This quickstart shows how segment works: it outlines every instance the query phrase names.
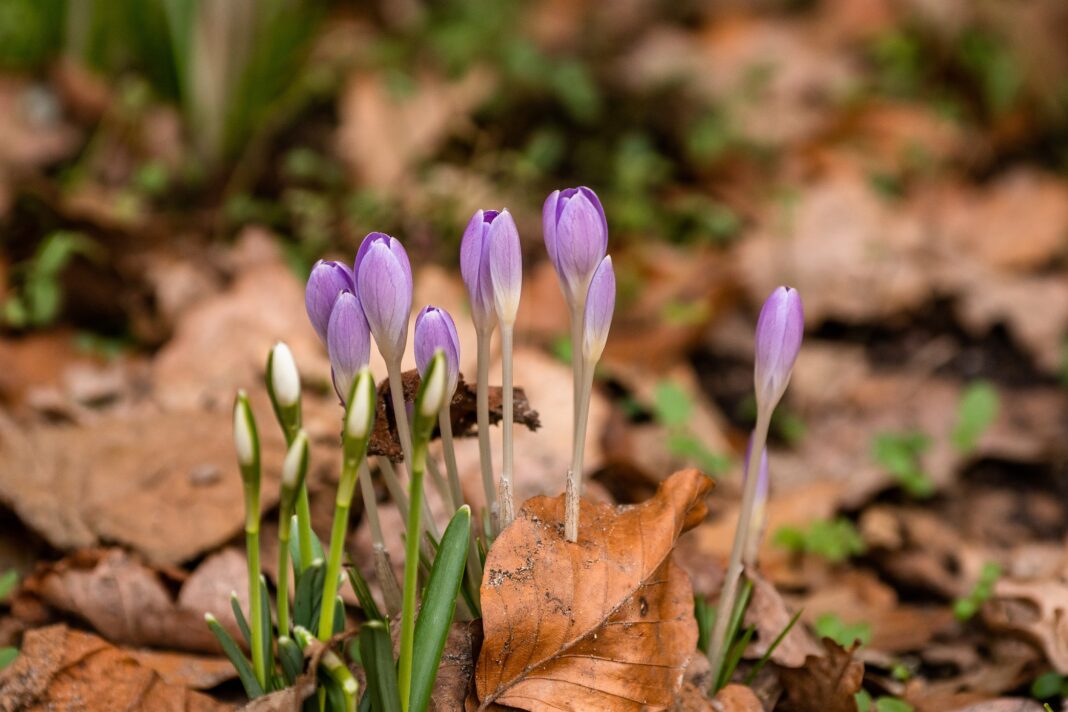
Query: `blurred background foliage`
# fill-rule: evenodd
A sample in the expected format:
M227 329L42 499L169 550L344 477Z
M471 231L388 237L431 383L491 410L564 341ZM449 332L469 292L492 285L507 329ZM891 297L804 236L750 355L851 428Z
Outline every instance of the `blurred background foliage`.
M614 240L726 245L743 233L758 205L770 200L788 214L796 181L788 177L792 158L780 142L749 125L784 67L774 55L726 90L706 91L691 67L659 74L641 70L641 49L663 35L666 56L698 49L719 17L746 11L777 14L806 32L820 33L821 2L793 0L753 4L635 1L610 10L594 4L519 0L456 0L359 3L342 0L7 0L0 4L0 70L61 84L96 107L76 118L88 131L80 150L50 167L64 192L107 186L106 214L129 227L158 214L207 227L213 236L226 239L244 224L262 224L284 236L289 256L299 271L330 248L350 249L356 237L372 228L401 233L433 257L451 259L467 216L483 196L508 196L524 227L535 227L541 196L564 183L596 186L611 217ZM896 14L870 32L854 32L844 40L858 72L825 102L848 118L874 100L921 103L958 126L1007 138L965 169L980 178L1021 155L1059 172L1068 169L1068 75L1050 70L1064 65L1066 53L1054 22L1040 38L997 2L958 3L953 11L922 12L923 2L885 2ZM418 114L421 95L444 106L397 141L359 139L368 102L407 104ZM918 149L897 173L873 172L871 182L887 198L904 195L915 178L938 168ZM164 136L144 129L161 107L173 107L181 125ZM377 178L373 154L399 156L400 171ZM80 229L62 216L44 222L44 232ZM15 245L10 251L16 262L32 259L36 245ZM387 124L404 112L387 107L370 115ZM673 45L680 32L695 38L696 45ZM359 89L368 76L382 92Z

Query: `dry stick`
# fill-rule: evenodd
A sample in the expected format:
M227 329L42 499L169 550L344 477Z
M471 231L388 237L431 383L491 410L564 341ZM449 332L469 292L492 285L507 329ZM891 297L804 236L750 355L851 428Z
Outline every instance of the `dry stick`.
M503 412L502 435L502 463L500 500L501 516L500 529L507 527L514 519L513 471L514 467L513 436L513 365L512 361L513 343L513 325L501 323L502 345L502 408Z
M713 681L718 680L724 660L727 630L735 604L739 581L743 570L742 555L745 548L746 534L751 524L753 506L762 454L766 444L771 414L758 409L757 421L754 430L737 527L723 585L708 653Z
M376 577L378 579L387 611L393 617L401 611L401 594L399 584L395 576L384 541L379 515L377 501L366 460L360 465L359 479L372 539L372 551Z
M492 464L492 456L489 429L489 403L488 398L489 356L491 329L478 329L477 334L477 389L476 398L480 461L487 510L490 514L491 528L496 532L496 495Z
M565 501L565 536L569 542L577 542L578 536L580 505L584 460L584 450L588 419L589 405L591 397L594 369L592 363L585 363L583 369L583 381L579 395L572 463L568 474Z

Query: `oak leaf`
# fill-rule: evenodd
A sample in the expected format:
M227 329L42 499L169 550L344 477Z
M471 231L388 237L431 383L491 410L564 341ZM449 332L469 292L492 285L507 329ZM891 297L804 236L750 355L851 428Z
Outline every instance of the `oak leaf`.
M673 707L687 661L696 650L697 632L690 580L670 556L680 533L702 521L706 511L703 499L713 482L696 470L684 470L665 481L653 498L639 505L616 507L582 501L579 542L568 543L563 536L564 497L536 497L526 502L516 521L498 537L488 556L481 590L485 638L474 675L479 710L499 705L529 710L655 710Z

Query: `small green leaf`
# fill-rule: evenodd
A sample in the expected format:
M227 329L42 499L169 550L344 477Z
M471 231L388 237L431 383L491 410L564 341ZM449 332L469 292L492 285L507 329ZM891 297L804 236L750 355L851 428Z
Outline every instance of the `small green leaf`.
M843 647L849 647L856 643L867 645L871 639L871 627L866 623L847 624L833 613L826 613L817 620L815 626L816 633L821 637L830 638Z
M249 698L253 699L263 695L264 691L257 680L252 668L251 662L246 658L234 639L230 635L218 622L213 616L207 615L206 620L209 628L220 644L224 652L235 668Z
M1059 695L1065 682L1065 677L1054 671L1050 671L1041 675L1033 681L1030 691L1031 696L1038 699L1049 699Z
M239 629L247 647L251 647L251 637L250 628L246 617L242 609L236 593L231 593L230 601L232 610Z
M969 453L973 451L984 431L996 420L999 409L999 398L997 390L990 384L984 381L978 381L969 385L962 396L958 408L957 422L951 437L953 445L962 453Z
M862 689L856 693L854 697L857 708L857 712L871 712L872 700L870 693Z
M396 673L396 664L392 656L392 644L387 625L385 621L369 621L361 627L359 636L361 659L365 669L368 694L371 698L371 708L376 712L400 712L401 708Z
M316 559L297 579L295 587L293 615L295 624L310 630L316 630L318 626L325 575L325 563L320 559Z
M744 681L746 685L750 685L756 678L760 671L771 657L775 650L781 643L800 619L803 609L799 609L791 618L788 623L778 635L746 677Z
M710 638L715 615L715 608L709 605L705 599L699 595L695 595L694 599L695 609L695 616L698 626L698 641L697 646L699 650L707 655Z
M351 585L361 608L365 616L371 620L380 620L384 618L374 599L366 581L356 566L348 566L347 571Z
M424 712L427 708L454 613L457 598L463 578L470 537L470 508L465 504L454 515L443 536L423 595L422 604L415 626L416 645L413 653L411 690L408 708L408 712Z
M17 657L19 653L18 649L14 647L4 647L0 649L0 669L3 669L9 666Z
M10 595L17 585L19 579L17 570L9 569L0 578L0 599L5 599Z
M875 702L875 708L876 712L914 712L914 708L908 703L900 699L888 697L879 697Z
M662 381L655 387L653 409L657 421L668 427L676 427L686 425L691 418L693 406L691 397L677 383L670 381Z
M292 684L303 672L303 657L302 652L295 642L289 637L284 635L279 637L278 642L278 650L280 662L288 684Z

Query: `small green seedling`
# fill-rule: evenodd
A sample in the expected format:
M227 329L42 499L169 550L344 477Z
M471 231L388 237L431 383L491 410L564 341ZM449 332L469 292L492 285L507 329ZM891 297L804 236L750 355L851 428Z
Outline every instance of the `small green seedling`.
M866 549L863 539L851 521L842 516L832 520L814 520L805 530L797 527L784 526L776 531L773 541L775 545L796 554L805 553L819 556L833 563L842 562L855 555L863 554Z
M966 596L956 600L953 607L955 617L962 622L969 620L976 614L984 602L988 600L993 593L993 588L1001 573L1001 567L996 562L987 562L982 568L979 579L970 593Z
M694 464L709 474L718 475L723 474L730 466L730 459L722 455L710 451L693 432L690 426L694 405L691 397L678 383L664 380L657 385L654 393L653 412L655 420L668 430L667 449L674 456Z
M822 638L830 638L842 647L847 648L855 644L866 645L871 641L871 628L869 624L862 622L851 624L846 623L834 613L825 613L818 618L815 625L815 632Z
M873 700L870 694L866 690L862 690L856 694L855 699L858 712L914 712L913 706L901 699L885 696L881 696Z
M923 469L920 462L921 456L930 448L931 440L926 434L918 432L900 434L882 433L875 436L872 445L872 456L875 461L889 472L909 495L918 499L926 499L934 494L934 486L930 477Z
M1031 696L1037 699L1049 699L1059 697L1068 697L1068 678L1054 671L1049 671L1036 678L1032 683L1030 690Z
M962 395L958 408L957 421L951 436L952 443L959 452L967 454L975 450L981 436L996 419L999 411L999 397L997 391L991 384L984 381L976 381L968 386Z
M17 292L3 303L3 318L6 323L17 328L39 327L51 324L58 317L63 304L62 272L77 255L96 259L101 251L99 245L83 234L78 232L56 231L46 237L30 260L14 266L11 271L19 287Z

